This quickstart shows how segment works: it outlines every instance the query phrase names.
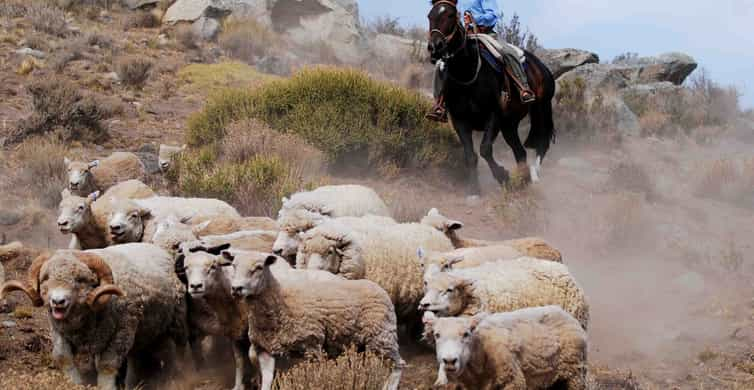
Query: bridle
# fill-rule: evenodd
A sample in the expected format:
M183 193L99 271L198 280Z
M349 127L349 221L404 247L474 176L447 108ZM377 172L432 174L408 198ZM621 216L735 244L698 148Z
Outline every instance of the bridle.
M450 42L460 30L461 31L462 39L462 43L459 48L452 52L444 54L442 58L445 62L455 57L460 52L465 49L468 39L468 33L459 20L454 27L456 27L447 35L438 29L431 29L429 33L430 41L433 34L439 34L443 41L445 47L450 48ZM468 86L475 83L479 76L482 66L481 52L479 47L477 45L477 65L475 73L472 79L468 81L461 81L454 78L448 70L448 77L457 83L464 86ZM434 3L430 13L436 8L441 5L449 5L457 9L456 3L448 0L441 0Z

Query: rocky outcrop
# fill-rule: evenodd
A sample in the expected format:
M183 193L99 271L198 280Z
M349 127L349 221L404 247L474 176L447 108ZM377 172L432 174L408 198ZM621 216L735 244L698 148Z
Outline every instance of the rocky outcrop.
M127 7L132 10L151 7L155 6L161 1L157 0L123 0L122 3Z
M299 45L326 43L333 48L339 60L345 62L355 61L359 58L362 41L360 30L357 0L178 0L167 11L163 19L165 24L174 24L180 22L194 22L204 17L214 19L219 19L229 15L242 18L246 17L254 19L258 23L269 26L277 32L285 34ZM203 21L201 26L206 26L207 22Z
M546 64L553 74L554 78L558 78L563 74L583 65L590 64L598 64L600 60L597 54L587 51L576 49L567 48L565 49L543 49L537 50L535 54Z

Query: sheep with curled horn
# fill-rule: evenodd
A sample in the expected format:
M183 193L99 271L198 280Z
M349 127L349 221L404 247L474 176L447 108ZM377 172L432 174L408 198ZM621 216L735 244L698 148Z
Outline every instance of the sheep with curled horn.
M185 300L178 281L173 274L173 259L168 253L155 246L147 244L129 244L88 251L64 250L44 254L36 258L29 269L27 281L12 280L5 283L0 290L0 298L16 290L25 293L36 307L47 307L53 344L52 358L75 384L96 385L103 389L117 389L116 378L121 367L127 363L126 388L133 388L161 373L170 374L178 360L175 355L181 356L188 337ZM159 361L167 363L163 368Z

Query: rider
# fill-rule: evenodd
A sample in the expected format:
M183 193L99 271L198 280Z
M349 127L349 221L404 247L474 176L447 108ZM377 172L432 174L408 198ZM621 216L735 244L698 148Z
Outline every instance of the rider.
M464 15L464 26L473 34L475 26L478 33L496 36L495 28L498 21L497 0L459 0L458 5L458 11ZM436 65L434 86L435 104L426 116L429 119L441 122L447 122L447 113L444 102L444 84L446 77L447 68L440 59ZM525 71L515 52L511 50L504 50L502 54L506 64L513 74L521 91L521 99L523 103L532 103L535 99L535 95L530 89Z

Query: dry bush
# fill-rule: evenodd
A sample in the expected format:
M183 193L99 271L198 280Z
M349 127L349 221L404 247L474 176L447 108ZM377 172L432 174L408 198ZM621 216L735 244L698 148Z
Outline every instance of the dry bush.
M27 7L25 16L30 22L32 26L36 31L59 37L65 37L69 35L70 31L68 28L64 11L48 2L38 0L33 2Z
M612 248L623 249L629 249L636 248L636 242L641 241L647 233L645 203L645 198L643 194L639 194L632 192L622 192L610 196L606 206L601 215L601 223L604 235L600 244L606 249Z
M591 100L587 95L587 85L585 79L577 78L573 80L562 79L558 81L559 87L558 92L555 97L554 112L554 119L558 127L559 133L566 137L577 140L601 141L605 143L612 144L620 140L619 131L617 124L617 115L613 106L606 102L607 91L597 91Z
M144 28L155 28L160 26L160 21L152 12L138 11L139 12L134 12L129 15L124 22L123 28L126 30Z
M113 48L113 41L112 37L96 32L92 32L86 34L83 39L89 46L96 46L102 49L109 49Z
M193 149L185 153L179 158L168 178L176 184L180 193L190 196L216 197L231 202L243 215L259 215L274 216L280 206L281 198L301 189L314 187L319 182L324 166L324 158L323 153L311 146L296 135L277 132L254 120L245 120L229 126L227 135L217 146L197 150Z
M639 123L642 130L642 134L645 136L654 135L665 135L672 131L671 128L671 115L653 109L642 114L639 118Z
M17 183L20 188L29 188L31 196L39 200L40 204L44 207L52 209L57 207L61 199L60 193L67 183L67 171L63 160L66 155L67 150L64 144L54 138L37 137L27 140L18 147L17 158L21 164L17 171Z
M101 120L109 117L113 114L112 107L104 106L94 96L84 93L74 84L66 80L54 77L47 77L33 82L27 86L28 92L32 96L33 112L31 116L22 121L17 129L8 137L4 140L4 144L18 143L29 135L42 134L54 131L65 141L79 140L83 141L100 142L108 137L108 132L102 125Z
M282 44L281 37L263 25L252 19L230 19L224 23L222 32L218 38L218 44L226 53L229 57L240 60L249 64L256 64L259 59L269 54Z
M400 18L387 15L379 17L375 18L367 24L368 31L375 34L387 34L399 36L407 36L407 30L401 25Z
M150 75L153 64L151 60L138 56L133 56L118 60L115 65L115 71L123 84L127 86L139 89L143 87Z
M400 73L399 84L410 89L428 89L432 88L434 67L426 64L416 63L410 63L404 67Z
M747 159L742 161L738 161L729 159L720 159L700 163L696 171L701 173L693 189L694 194L700 197L714 199L738 205L745 207L754 208L754 159Z
M611 166L608 171L608 180L607 184L609 189L615 191L629 191L644 194L650 200L654 198L657 194L655 183L644 168L635 162L629 161L622 161Z
M25 46L36 50L45 51L49 50L49 43L48 39L39 34L30 34L24 39L25 43Z
M350 390L354 389L365 390L377 390L382 389L391 372L390 364L384 361L371 352L359 353L352 347L336 359L327 360L323 359L305 362L294 366L285 372L278 374L273 382L273 390L307 390L311 389Z
M63 72L69 63L86 58L89 49L89 45L86 38L78 38L76 39L66 41L63 46L54 53L50 61L51 67L58 73Z
M27 2L20 0L4 0L0 4L0 18L5 18L9 19L20 18L26 15L27 9Z

